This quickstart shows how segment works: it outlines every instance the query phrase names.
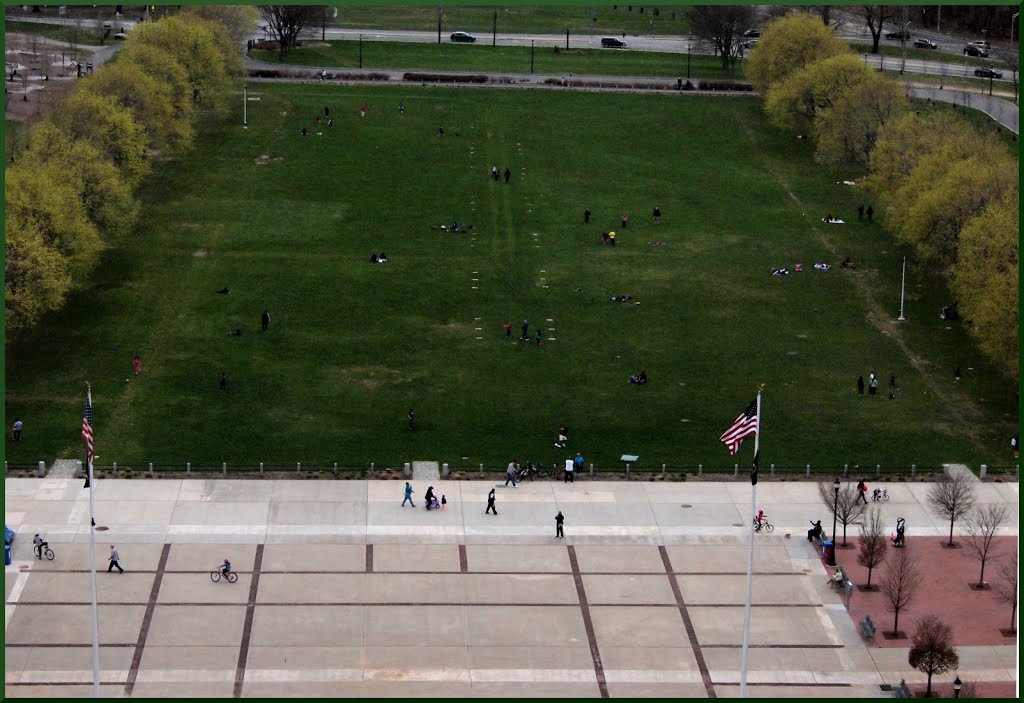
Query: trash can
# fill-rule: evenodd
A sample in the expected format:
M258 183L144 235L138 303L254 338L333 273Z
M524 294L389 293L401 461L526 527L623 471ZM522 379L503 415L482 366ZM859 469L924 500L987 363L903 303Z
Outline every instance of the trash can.
M10 545L5 545L5 565L11 565L12 561L11 553L11 549Z
M827 565L835 565L835 548L833 543L830 539L822 542L822 556Z

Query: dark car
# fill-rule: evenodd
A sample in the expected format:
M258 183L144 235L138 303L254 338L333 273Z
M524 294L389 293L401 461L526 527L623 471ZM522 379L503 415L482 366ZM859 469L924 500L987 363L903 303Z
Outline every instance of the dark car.
M755 29L749 29L743 33L743 36L749 38L759 38L761 33L760 29L753 28Z
M890 39L899 40L910 39L910 33L900 30L896 30L898 31L886 33L885 38Z
M476 41L476 37L473 35L463 31L455 31L450 36L450 42L461 42L472 43Z
M1002 79L1002 73L993 69L989 68L979 68L974 70L974 75L978 77L987 78Z
M751 39L741 43L741 46L744 50L749 51L753 49L758 43L758 39Z
M937 49L937 44L931 40L921 37L914 40L914 47L918 48Z
M981 57L985 58L989 55L987 50L983 48L973 45L968 45L963 49L963 54L967 56Z
M606 37L601 39L601 46L607 48L626 48L626 43L619 39L611 37Z

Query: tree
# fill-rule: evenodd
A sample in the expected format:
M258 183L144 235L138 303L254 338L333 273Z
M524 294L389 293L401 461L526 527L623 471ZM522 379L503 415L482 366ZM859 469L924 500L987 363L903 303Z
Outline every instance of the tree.
M959 657L952 645L952 629L932 614L922 619L917 626L908 655L908 661L911 666L928 676L926 697L931 697L931 689L932 677L957 668L959 664Z
M828 509L843 527L843 547L847 546L847 539L846 534L848 525L854 522L863 515L867 506L861 501L855 484L848 482L840 487L837 504L835 490L832 482L818 482L818 488L819 496Z
M927 495L927 503L938 516L950 519L950 533L948 546L953 547L953 528L956 521L969 513L975 505L974 484L962 473L956 473L952 475L945 475L939 480L932 484Z
M5 214L5 325L8 335L15 334L37 322L44 314L59 309L72 285L66 257L46 242L39 224L8 209Z
M118 62L130 62L136 64L151 76L157 77L169 87L169 96L176 116L191 124L195 114L195 104L192 98L192 90L187 72L177 57L155 46L138 43L130 43L119 53Z
M894 613L894 623L892 633L894 637L902 636L898 629L898 619L900 612L908 608L921 584L922 578L916 566L916 560L912 558L908 547L904 547L895 552L895 556L888 561L889 567L881 585L882 590L888 601L888 610Z
M79 90L97 94L129 111L137 124L142 126L145 131L149 147L159 151L179 152L191 145L192 137L192 127L188 120L175 114L175 109L171 99L171 89L168 84L152 76L137 64L129 60L119 60L79 83Z
M970 219L960 232L958 242L957 262L951 286L963 317L973 321L968 331L975 339L980 350L1010 378L1016 379L1019 371L1019 310L1017 305L1019 288L1019 202L1016 192L1007 192L987 205L980 214Z
M756 90L764 94L775 84L784 80L801 69L815 62L835 56L851 53L849 46L840 41L829 28L824 26L812 16L800 11L791 11L785 17L766 23L762 34L745 67L746 76L754 85Z
M834 106L844 93L873 75L872 70L864 65L862 61L852 54L842 54L814 62L796 71L783 80L773 83L765 95L764 110L774 125L783 129L793 129L802 135L811 131L816 116Z
M134 189L148 171L149 167L144 155L147 144L144 130L127 110L87 91L76 91L52 112L53 123L73 138L89 142L95 146L101 154L118 168L127 184Z
M866 25L870 32L872 37L872 46L871 53L879 54L879 43L884 24L894 19L898 10L893 6L877 6L867 5L862 7Z
M1013 553L1010 559L1003 562L999 569L1002 579L993 584L993 588L1003 601L1012 606L1011 618L1008 633L1016 634L1016 621L1018 597L1018 555Z
M1005 505L999 504L988 504L977 508L966 516L964 530L969 539L965 542L970 551L972 556L980 562L980 569L979 580L976 586L979 590L985 587L984 576L985 565L995 536L999 528L1007 520L1007 509Z
M719 5L717 6L693 6L684 10L689 20L691 34L711 44L715 51L721 58L723 68L727 70L731 68L740 49L744 32L751 27L755 17L754 7L741 5Z
M283 61L284 55L289 51L297 46L298 41L303 34L314 29L320 17L320 8L315 6L285 5L262 5L257 7L261 19L264 23L269 33L279 45L279 59Z
M857 560L858 564L868 569L867 582L863 590L872 590L871 584L872 570L884 561L888 547L885 532L885 526L879 507L874 507L867 512L867 519L860 527L860 550Z
M239 47L245 44L255 27L260 14L255 7L243 5L206 5L204 6L190 6L183 9L183 14L194 15L207 22L219 24L223 27L231 41L236 53L240 51Z
M907 112L910 108L903 89L899 83L879 73L868 70L863 79L852 84L838 95L830 109L821 111L816 118L814 133L818 156L826 160L837 162L845 161L867 163L882 130L887 123Z

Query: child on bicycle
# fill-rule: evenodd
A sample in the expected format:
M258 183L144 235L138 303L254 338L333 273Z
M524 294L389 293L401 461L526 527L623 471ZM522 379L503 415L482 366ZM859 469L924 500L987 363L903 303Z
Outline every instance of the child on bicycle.
M231 572L231 563L228 558L224 558L224 562L221 566L221 573L226 579Z
M763 509L759 509L758 513L755 519L755 530L760 531L766 521L766 517L764 513Z
M38 559L41 559L42 557L43 550L48 547L48 542L44 541L41 537L39 533L36 533L33 540L34 548Z

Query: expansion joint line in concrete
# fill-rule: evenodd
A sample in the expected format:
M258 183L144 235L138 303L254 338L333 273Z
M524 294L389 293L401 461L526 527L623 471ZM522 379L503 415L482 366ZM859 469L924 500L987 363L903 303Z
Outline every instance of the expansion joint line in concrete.
M568 554L573 574L585 628L593 661L597 683L602 698L609 698L609 692L589 607L582 576L578 563L575 548L571 545L567 545Z
M715 689L689 614L665 545L659 545L659 550L671 587L676 602L704 685L709 698L717 698Z
M162 549L160 558L145 611L127 679L125 685L125 694L130 696L133 692L152 620L157 602L162 581L172 545L166 542Z
M246 610L233 689L233 697L237 698L241 697L244 680L255 609L264 549L264 544L257 544L256 549L249 594Z

